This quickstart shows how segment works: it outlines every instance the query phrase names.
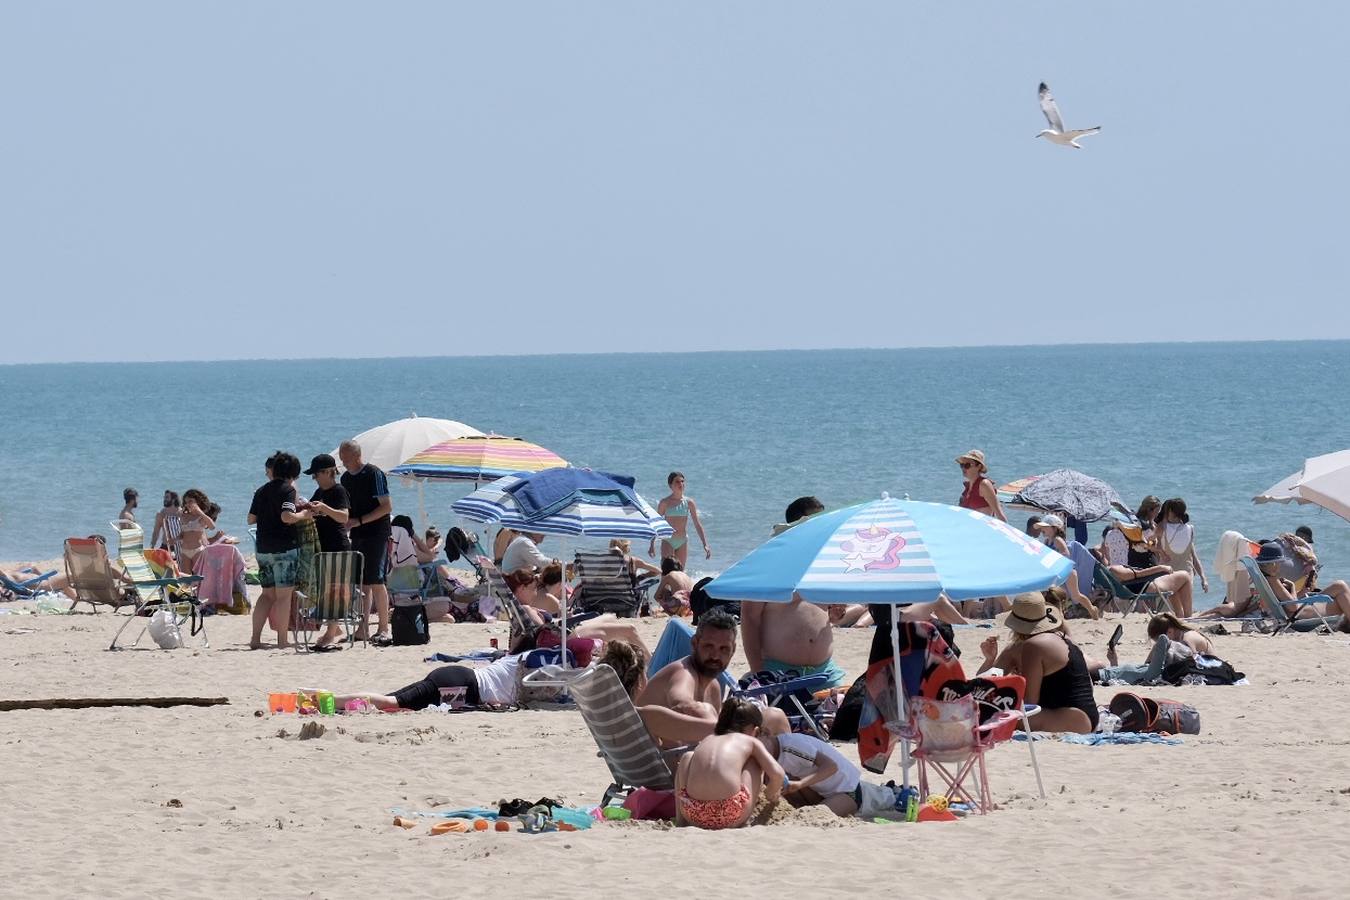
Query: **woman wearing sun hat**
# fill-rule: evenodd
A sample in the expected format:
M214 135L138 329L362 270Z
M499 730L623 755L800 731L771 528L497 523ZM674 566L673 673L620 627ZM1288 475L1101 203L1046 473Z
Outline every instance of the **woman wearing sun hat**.
M980 672L996 667L1009 674L1020 674L1026 679L1025 702L1042 707L1034 722L1036 731L1090 733L1096 728L1098 713L1088 664L1079 648L1069 640L1063 615L1039 593L1031 592L1017 595L1003 624L1013 633L1011 644L1000 653L997 636L991 636L980 644L985 659Z
M955 458L955 462L961 467L962 475L965 485L959 504L963 508L979 511L1005 522L1007 519L998 500L995 486L987 476L987 468L983 452L977 449L973 449Z

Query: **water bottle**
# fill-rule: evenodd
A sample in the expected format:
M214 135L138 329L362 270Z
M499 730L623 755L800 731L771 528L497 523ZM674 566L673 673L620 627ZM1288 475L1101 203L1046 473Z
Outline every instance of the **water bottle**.
M1114 734L1119 729L1121 722L1120 717L1108 712L1100 715L1097 731L1103 734Z

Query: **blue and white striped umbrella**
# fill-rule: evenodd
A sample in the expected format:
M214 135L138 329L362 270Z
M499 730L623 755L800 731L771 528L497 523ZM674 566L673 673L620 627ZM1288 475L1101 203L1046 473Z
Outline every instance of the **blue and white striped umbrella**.
M718 599L788 603L796 595L811 603L877 603L906 604L935 600L942 593L954 601L1040 590L1066 580L1074 568L1070 560L1005 523L981 513L944 504L883 498L815 516L772 538L722 573L705 590Z
M610 494L581 493L573 497L568 505L545 516L528 519L507 489L525 480L529 475L511 475L496 480L452 504L454 513L475 521L493 523L514 530L554 535L643 540L667 537L673 534L671 526L650 504L633 491L636 504L616 493Z

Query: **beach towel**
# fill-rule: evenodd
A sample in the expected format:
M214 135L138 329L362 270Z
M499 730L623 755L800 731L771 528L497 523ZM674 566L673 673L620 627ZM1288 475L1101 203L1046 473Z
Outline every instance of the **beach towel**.
M234 603L234 591L246 592L243 583L245 568L244 558L235 544L213 544L205 547L193 562L193 573L203 578L198 589L198 598L201 603L217 607L231 607Z
M1070 559L1074 562L1074 570L1078 583L1079 592L1085 597L1090 597L1094 589L1094 576L1097 560L1083 544L1075 540L1068 543Z
M1066 743L1079 744L1091 746L1110 745L1154 744L1167 745L1179 745L1183 743L1182 739L1154 733L1117 732L1108 734L1099 733L1083 734L1066 733L1061 736L1061 740Z
M580 495L590 502L605 505L625 505L637 507L638 501L634 491L635 481L632 477L585 469L557 468L537 473L505 488L505 492L512 496L526 520L542 519L567 507Z
M1213 567L1218 579L1227 584L1234 580L1241 565L1241 558L1253 555L1251 544L1242 534L1236 531L1226 531L1221 536Z
M959 660L934 626L926 622L905 622L900 625L900 664L902 683L906 696L921 696L936 700L951 682L965 682L965 675ZM871 772L884 773L897 737L890 726L902 724L895 701L894 665L889 657L873 662L867 669L858 726L858 751L861 764Z

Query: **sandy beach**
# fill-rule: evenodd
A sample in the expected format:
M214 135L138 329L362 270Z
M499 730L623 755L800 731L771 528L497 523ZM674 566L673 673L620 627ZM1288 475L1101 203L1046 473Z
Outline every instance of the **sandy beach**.
M1024 744L1003 744L988 760L997 812L951 824L881 825L836 819L820 810L796 811L772 825L719 834L630 823L600 823L588 831L534 836L516 833L431 836L427 825L408 831L392 825L394 811L492 804L502 798L552 796L577 805L597 803L609 777L578 714L568 711L379 714L326 719L322 738L299 741L302 717L264 715L267 693L310 685L334 689L393 689L421 676L428 653L466 651L506 635L505 625L433 625L432 645L315 655L245 650L247 621L226 615L209 619L210 649L106 651L119 616L0 615L3 699L73 696L188 695L229 697L230 705L202 708L3 712L0 827L13 841L3 871L13 896L250 896L491 895L523 889L570 897L645 890L718 896L771 896L801 890L836 897L930 879L929 893L944 897L1041 896L1084 891L1111 897L1165 896L1200 890L1224 896L1344 896L1335 853L1350 807L1350 727L1339 714L1349 685L1347 637L1230 635L1216 638L1219 654L1250 675L1250 686L1140 689L1183 699L1201 709L1203 733L1179 746L1086 747L1047 741L1038 744L1049 799L1038 799ZM863 668L871 632L847 629L836 634L837 657L852 675ZM1089 655L1100 654L1114 617L1103 623L1074 623L1073 633ZM1144 617L1128 618L1122 659L1144 655ZM957 634L970 660L985 630ZM644 619L639 628L653 642L662 622ZM1097 688L1099 702L1117 689Z

